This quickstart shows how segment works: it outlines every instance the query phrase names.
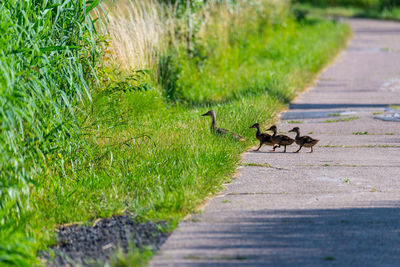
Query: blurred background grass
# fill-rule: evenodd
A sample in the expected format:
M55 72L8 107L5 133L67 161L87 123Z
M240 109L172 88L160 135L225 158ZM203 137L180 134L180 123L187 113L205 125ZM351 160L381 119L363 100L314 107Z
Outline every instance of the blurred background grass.
M316 16L321 17L332 16L368 18L398 20L400 19L400 0L348 0L350 1L342 0L295 0L293 7L295 13L304 15L308 13L311 16Z

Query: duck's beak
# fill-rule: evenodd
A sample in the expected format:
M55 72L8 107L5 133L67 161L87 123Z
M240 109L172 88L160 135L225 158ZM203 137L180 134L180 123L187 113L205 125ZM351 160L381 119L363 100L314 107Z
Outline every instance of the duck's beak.
M207 113L203 114L200 116L207 116L209 114Z
M294 132L293 128L292 130L287 131L289 132Z

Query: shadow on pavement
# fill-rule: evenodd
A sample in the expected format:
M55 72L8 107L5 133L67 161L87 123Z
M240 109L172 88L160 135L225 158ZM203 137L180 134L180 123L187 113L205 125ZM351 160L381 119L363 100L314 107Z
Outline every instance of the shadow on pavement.
M396 207L368 208L322 209L310 210L275 210L226 212L225 216L232 218L224 219L229 225L213 223L213 229L203 229L190 233L191 238L208 239L208 246L196 245L186 246L185 249L194 250L204 253L204 258L201 254L186 256L187 261L193 260L195 264L189 266L301 266L305 264L313 266L327 265L348 266L399 266L400 262L400 206L397 202ZM240 256L234 253L241 250Z
M345 104L347 103L339 104L324 104L320 103L322 104L290 104L289 107L291 109L330 109L351 108L385 108L391 105L399 105L397 104Z

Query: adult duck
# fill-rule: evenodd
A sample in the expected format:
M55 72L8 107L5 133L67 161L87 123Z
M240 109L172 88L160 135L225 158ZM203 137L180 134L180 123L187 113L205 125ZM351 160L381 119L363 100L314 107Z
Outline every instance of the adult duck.
M201 116L210 116L212 117L212 121L210 129L212 130L210 131L220 134L226 134L231 135L236 139L242 141L244 141L244 138L226 129L221 128L217 127L216 119L216 115L214 111L212 110L211 110Z

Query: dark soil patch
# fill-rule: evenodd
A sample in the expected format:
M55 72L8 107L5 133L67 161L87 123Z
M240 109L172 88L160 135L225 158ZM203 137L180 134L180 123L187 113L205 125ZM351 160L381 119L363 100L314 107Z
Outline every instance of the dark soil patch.
M166 227L166 222L155 223L151 222L140 223L129 215L122 215L100 220L93 226L75 226L62 227L58 229L57 245L51 248L54 254L54 259L46 252L44 256L48 261L47 266L98 266L110 261L117 248L120 249L126 253L131 249L133 244L139 249L148 246L154 251L158 250L168 237L168 234L162 230Z

